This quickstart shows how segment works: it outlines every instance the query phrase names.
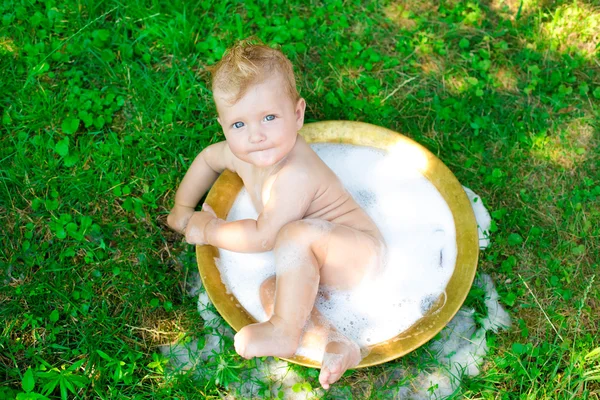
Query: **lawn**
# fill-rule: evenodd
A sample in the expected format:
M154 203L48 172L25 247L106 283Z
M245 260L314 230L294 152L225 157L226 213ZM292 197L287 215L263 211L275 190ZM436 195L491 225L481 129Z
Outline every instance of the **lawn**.
M240 369L252 369L253 363L239 358L230 346L203 367L219 372L194 378L194 373L170 374L157 345L200 337L205 330L194 299L186 294L186 284L196 266L192 247L166 228L165 220L179 182L195 155L208 144L224 139L216 119L206 67L214 64L234 41L253 35L283 50L295 66L300 94L307 100L307 121L352 120L380 125L413 138L437 155L464 184L479 194L492 214L492 245L481 256L479 271L490 274L514 323L511 330L486 337L490 352L479 376L465 380L455 394L456 398L599 399L600 360L585 356L600 345L600 5L595 1L498 0L474 1L221 1L109 1L0 0L0 282L0 398L219 398ZM337 386L357 398L382 398L374 382L391 366L416 362L425 348L391 364L348 373ZM318 386L314 371L293 366L312 388ZM475 289L466 302L480 310L481 294Z

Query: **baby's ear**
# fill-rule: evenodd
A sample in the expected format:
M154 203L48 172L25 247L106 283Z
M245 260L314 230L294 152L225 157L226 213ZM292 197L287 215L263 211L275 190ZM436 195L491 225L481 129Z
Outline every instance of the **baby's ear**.
M302 98L300 98L297 103L295 111L296 117L297 129L299 130L301 129L303 125L305 112L306 104L305 100Z

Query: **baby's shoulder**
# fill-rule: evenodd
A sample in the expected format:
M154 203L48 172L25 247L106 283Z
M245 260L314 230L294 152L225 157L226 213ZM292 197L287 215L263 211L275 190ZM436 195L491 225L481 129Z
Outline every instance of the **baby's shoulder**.
M298 178L302 177L307 174L306 168L301 163L289 162L283 166L274 174L278 179L283 178Z
M307 190L314 185L315 179L311 179L310 170L302 163L289 162L272 176L273 181L277 183L277 188L284 188L288 191L291 187L295 191Z
M226 141L214 143L204 148L200 154L204 159L204 160L214 171L222 171L226 169L236 172L236 169L234 161L234 157Z

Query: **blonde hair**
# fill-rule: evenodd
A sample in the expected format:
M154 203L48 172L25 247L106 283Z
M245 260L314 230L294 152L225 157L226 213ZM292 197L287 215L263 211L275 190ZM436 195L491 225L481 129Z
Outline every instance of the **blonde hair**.
M259 84L270 78L276 73L283 79L285 91L295 103L299 100L300 96L296 88L294 73L292 64L281 51L268 46L255 39L247 39L239 42L229 49L217 64L209 68L212 76L212 90L224 91L230 102L235 103L241 99L252 85Z

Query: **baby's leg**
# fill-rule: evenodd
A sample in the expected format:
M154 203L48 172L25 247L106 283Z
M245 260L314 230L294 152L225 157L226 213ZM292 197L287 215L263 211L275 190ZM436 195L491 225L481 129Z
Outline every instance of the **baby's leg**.
M246 358L265 356L290 357L294 354L298 346L303 327L308 319L314 304L319 284L319 265L312 248L313 243L321 242L328 236L328 232L304 229L304 224L297 229L288 224L279 234L274 248L277 278L274 311L270 319L266 322L249 325L241 329L235 336L235 346L237 353Z
M327 321L319 312L316 308L313 308L309 321L306 325L304 333L302 337L301 346L323 352L323 356L321 372L319 380L324 389L328 389L330 385L337 381L347 369L351 368L357 365L362 358L359 346L341 334L332 326ZM260 289L260 294L261 302L268 318L272 316L273 311L276 286L276 277L271 277L264 281Z
M313 307L319 283L342 289L351 288L360 282L369 271L375 269L380 263L384 246L381 241L365 233L348 227L319 220L301 220L286 225L278 234L274 250L277 276L275 295L274 313L267 322L249 325L241 329L235 337L235 346L237 353L246 358L261 356L289 357L296 351L301 335L301 331L307 320Z

